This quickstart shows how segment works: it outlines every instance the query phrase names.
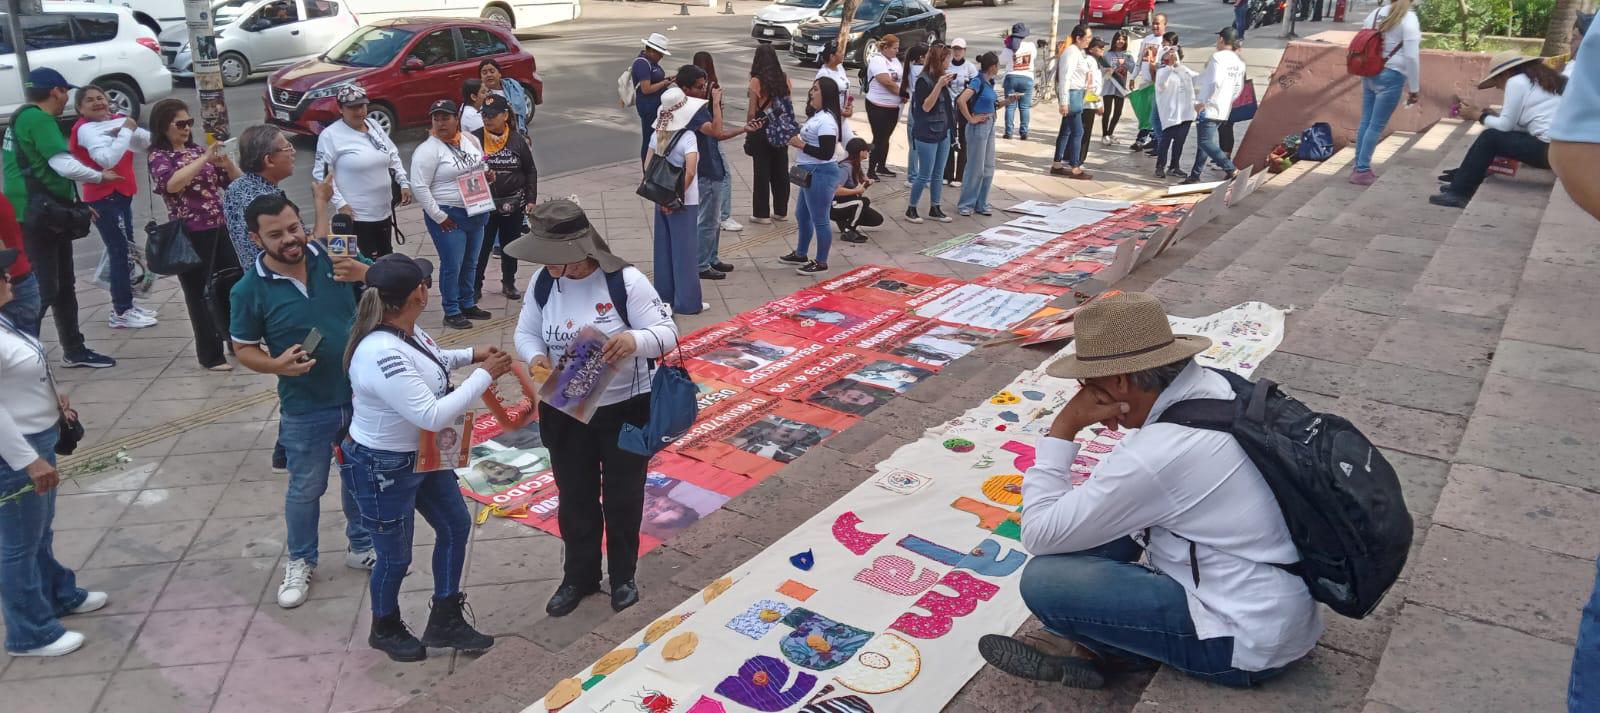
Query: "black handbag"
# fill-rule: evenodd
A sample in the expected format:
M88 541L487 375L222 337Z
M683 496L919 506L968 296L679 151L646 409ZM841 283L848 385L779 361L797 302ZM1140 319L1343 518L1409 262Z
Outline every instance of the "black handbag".
M217 257L222 241L229 239L225 231L219 231L213 240L208 261L208 275L204 290L204 299L208 314L218 335L231 335L231 291L235 284L242 278L243 272L241 268L236 266L217 269Z
M652 154L643 178L636 191L637 195L670 210L677 210L683 206L683 181L684 169L679 166L674 166L667 160L667 156L687 132L686 128L675 133L667 147Z
M8 322L0 322L13 334L35 349L39 355L41 362L45 364L45 372L52 396L57 399L58 409L58 439L53 449L57 455L71 455L85 436L85 429L75 409L61 409L58 389L52 373L50 372L42 343L30 335L25 335Z
M800 164L796 164L789 167L788 178L789 182L801 188L810 188L812 180L812 175L810 171L802 168Z
M26 185L28 195L25 207L25 221L32 230L45 232L55 237L64 237L70 240L76 240L88 236L92 223L93 213L89 206L77 200L66 201L57 196L41 183L33 171L26 152L19 143L13 152Z
M160 275L175 275L195 269L203 264L187 235L181 219L174 219L158 224L153 218L144 226L147 235L146 250L146 268ZM148 195L151 216L155 215L154 202L154 188Z

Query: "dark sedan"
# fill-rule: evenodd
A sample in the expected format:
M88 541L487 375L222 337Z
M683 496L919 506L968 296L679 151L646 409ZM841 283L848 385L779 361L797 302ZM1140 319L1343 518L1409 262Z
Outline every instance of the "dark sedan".
M897 35L903 48L920 43L929 43L946 37L946 19L943 11L934 8L930 0L862 0L857 9L846 50L846 62L861 66L875 52L879 39L887 34ZM835 0L819 16L800 24L797 38L790 45L790 53L804 63L813 64L820 63L823 44L838 37L843 4Z

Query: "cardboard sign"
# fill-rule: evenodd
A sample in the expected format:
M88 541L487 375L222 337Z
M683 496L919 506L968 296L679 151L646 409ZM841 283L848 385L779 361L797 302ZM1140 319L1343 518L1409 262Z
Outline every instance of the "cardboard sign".
M494 209L494 202L490 190L488 173L485 169L460 175L457 179L457 186L463 200L463 204L468 215L473 216L480 215Z
M421 472L428 472L440 470L452 470L466 466L469 461L469 450L471 446L471 433L469 425L475 423L475 411L469 410L456 418L449 426L436 431L419 430L416 471Z

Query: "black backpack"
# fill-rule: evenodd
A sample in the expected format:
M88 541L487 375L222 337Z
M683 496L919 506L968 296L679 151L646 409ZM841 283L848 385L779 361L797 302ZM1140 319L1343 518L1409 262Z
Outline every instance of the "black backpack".
M1301 559L1296 564L1279 566L1304 580L1314 598L1344 616L1361 619L1372 612L1404 568L1413 537L1413 526L1395 470L1369 440L1347 420L1337 415L1318 413L1286 394L1271 380L1254 382L1224 370L1214 370L1226 377L1237 395L1236 399L1190 399L1171 405L1157 421L1233 434L1265 479L1277 501Z

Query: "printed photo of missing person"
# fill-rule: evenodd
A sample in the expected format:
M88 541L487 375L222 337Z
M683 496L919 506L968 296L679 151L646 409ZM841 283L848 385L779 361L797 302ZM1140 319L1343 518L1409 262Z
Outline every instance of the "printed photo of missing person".
M872 288L884 291L913 296L926 292L928 288L893 279L880 279L871 285Z
M817 323L847 329L863 321L862 318L850 315L843 312L815 307L808 307L789 315L790 318L803 324L808 323Z
M729 498L725 495L677 479L665 474L652 471L646 476L644 509L640 533L661 540L666 540L686 529L722 506Z
M849 378L843 378L824 387L807 398L808 402L847 414L864 416L886 403L896 395L894 391L865 384Z
M763 340L729 339L721 346L699 356L700 360L751 373L797 350L793 347L789 347L770 343Z
M1069 288L1093 276L1092 272L1069 270L1070 271L1058 272L1046 271L1030 276L1029 281L1033 283L1054 287Z
M726 442L743 451L764 457L782 463L790 463L834 433L829 429L769 414L741 431Z
M471 449L473 461L469 467L457 470L458 477L474 492L483 495L493 495L510 489L518 483L549 469L548 452L543 449L506 449L495 441L488 441Z
M899 392L903 392L922 380L932 375L932 371L894 361L880 360L869 363L848 376L865 383Z

